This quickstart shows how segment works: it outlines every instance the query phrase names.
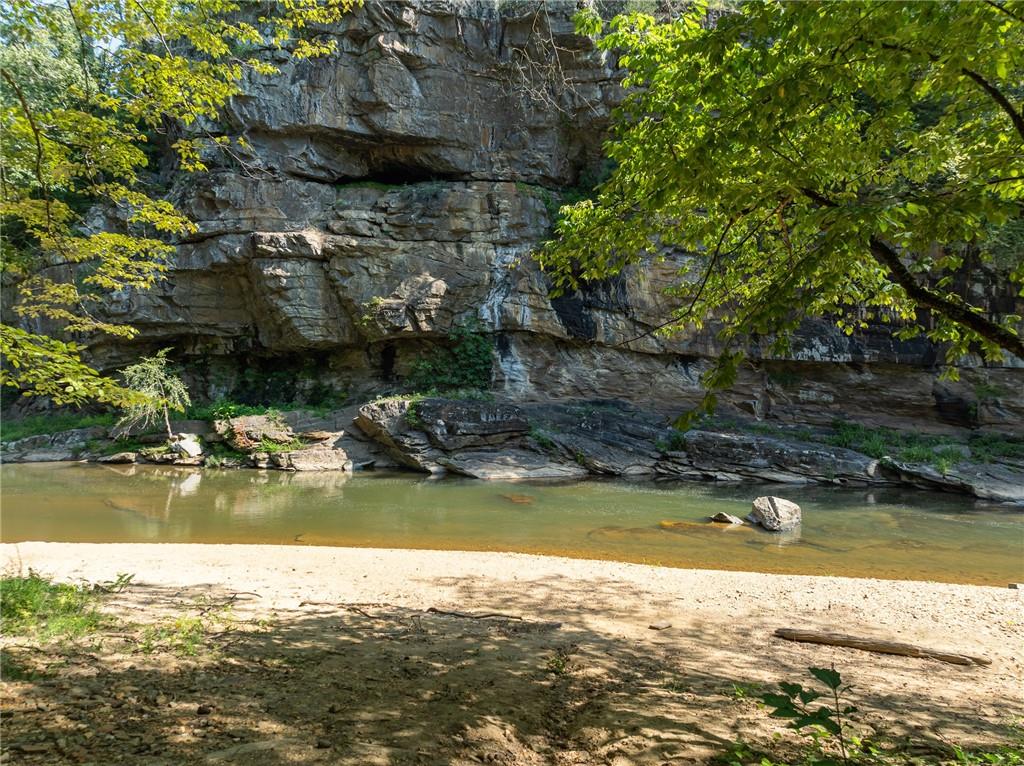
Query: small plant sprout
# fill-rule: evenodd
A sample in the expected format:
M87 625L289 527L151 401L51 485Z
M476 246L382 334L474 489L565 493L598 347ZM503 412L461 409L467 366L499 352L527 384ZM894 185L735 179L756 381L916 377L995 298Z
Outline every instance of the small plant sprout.
M170 349L163 349L154 356L142 358L139 362L124 369L122 373L127 387L140 396L124 406L124 414L117 425L126 432L136 427L146 427L156 422L162 416L169 439L173 438L170 422L170 410L184 412L191 402L186 386L179 376L169 368L168 353Z
M791 682L780 682L781 693L766 693L761 696L762 701L771 708L770 716L790 719L789 728L805 733L816 741L834 737L839 749L843 766L848 766L851 762L848 752L846 733L844 729L844 718L857 711L855 707L842 704L841 694L849 688L842 685L841 676L834 668L828 669L810 667L809 672L829 690L824 694ZM812 707L812 703L824 697L829 704Z

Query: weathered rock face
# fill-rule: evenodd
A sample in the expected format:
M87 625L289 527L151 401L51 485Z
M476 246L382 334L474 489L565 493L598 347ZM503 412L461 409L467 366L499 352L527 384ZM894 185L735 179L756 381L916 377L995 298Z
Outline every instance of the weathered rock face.
M960 492L999 502L1024 502L1024 464L1014 457L980 464L966 459L944 472L926 463L907 464L874 459L852 450L804 440L782 428L776 437L752 433L693 430L682 434L669 427L666 418L621 401L603 400L569 403L524 403L517 405L488 401L416 400L393 398L362 405L352 425L385 448L395 463L439 475L447 471L484 479L577 478L589 475L641 477L678 480L862 486L907 485ZM799 523L799 509L778 498L759 498L749 520L773 531L786 531ZM715 521L732 522L727 514ZM829 433L820 431L816 438L826 438Z
M215 430L227 443L231 448L241 451L250 451L258 447L264 441L280 444L287 444L295 440L295 435L290 426L278 418L264 415L238 417L216 421L214 425Z
M686 264L682 257L631 268L620 277L556 299L528 254L548 235L560 189L591 183L601 165L600 143L611 109L622 98L613 61L572 30L573 3L525 5L404 0L368 3L330 31L338 43L338 54L319 60L283 63L282 75L252 81L227 110L226 133L245 136L252 148L244 172L211 153L209 175L176 177L175 199L200 227L196 235L180 246L168 278L153 291L123 293L107 307L110 314L141 329L137 345L94 345L99 365L117 368L144 351L173 345L190 368L194 393L218 396L236 387L247 367L352 392L372 391L406 374L411 364L459 320L476 316L495 339L495 390L517 400L614 397L679 411L700 399L700 376L717 347L710 331L666 338L649 335L675 304L663 292ZM848 338L824 321L803 326L787 359L764 359L746 368L722 407L760 417L824 424L841 417L871 423L935 428L980 425L1018 431L1024 419L1024 369L1014 367L965 369L959 383L938 380L938 351L927 342L901 343L883 326ZM1001 312L1024 312L1019 300L990 288L982 296Z
M683 452L668 455L658 463L658 471L666 475L678 475L682 477L732 481L751 479L800 484L813 483L830 483L856 486L882 480L878 462L852 450L770 437L701 431L690 431L685 434Z
M1 458L6 462L43 462L72 460L87 449L88 443L92 440L105 438L108 430L102 427L90 427L56 433L31 436L5 443Z

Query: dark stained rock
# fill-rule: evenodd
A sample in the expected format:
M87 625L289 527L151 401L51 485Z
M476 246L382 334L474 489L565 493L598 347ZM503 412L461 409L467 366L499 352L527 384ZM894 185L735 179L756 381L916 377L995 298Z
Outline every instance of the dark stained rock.
M415 419L434 445L445 452L450 451L498 445L505 445L522 439L531 429L523 411L515 405L483 401L456 401L433 399L427 399L418 403L415 409Z
M959 492L994 501L1024 504L1024 467L996 464L974 464L962 463L944 472L930 465L890 462L885 465L886 472L898 477L901 482L925 489Z
M693 430L683 436L685 458L679 453L659 461L659 473L667 475L677 472L685 477L735 481L750 479L783 483L824 483L858 485L885 482L876 460L848 449L759 435Z

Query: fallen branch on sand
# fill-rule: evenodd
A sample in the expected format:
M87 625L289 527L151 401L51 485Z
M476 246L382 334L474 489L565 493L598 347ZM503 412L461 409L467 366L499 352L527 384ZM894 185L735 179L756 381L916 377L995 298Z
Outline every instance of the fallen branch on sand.
M522 621L524 619L520 616L499 613L488 613L476 614L453 611L446 611L438 609L434 607L429 607L426 612L440 615L451 616L468 619L477 619L494 618L518 620Z
M369 619L376 620L384 619L384 618L373 615L362 609L360 605L348 603L314 601L304 600L299 603L299 607L308 606L322 606L333 607L357 613ZM381 604L365 604L365 606L384 606Z
M773 633L777 637L791 641L820 644L852 648L864 651L936 660L957 665L973 665L986 666L992 664L990 659L963 654L938 651L916 645L824 632L785 628L779 628Z

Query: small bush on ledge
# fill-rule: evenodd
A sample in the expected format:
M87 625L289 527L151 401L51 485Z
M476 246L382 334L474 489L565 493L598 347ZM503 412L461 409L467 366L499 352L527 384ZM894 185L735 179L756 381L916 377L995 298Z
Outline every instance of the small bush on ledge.
M448 347L439 349L431 356L415 362L407 381L411 388L418 391L450 391L454 389L486 389L490 387L493 365L493 344L480 322L474 317L452 327L447 337Z

